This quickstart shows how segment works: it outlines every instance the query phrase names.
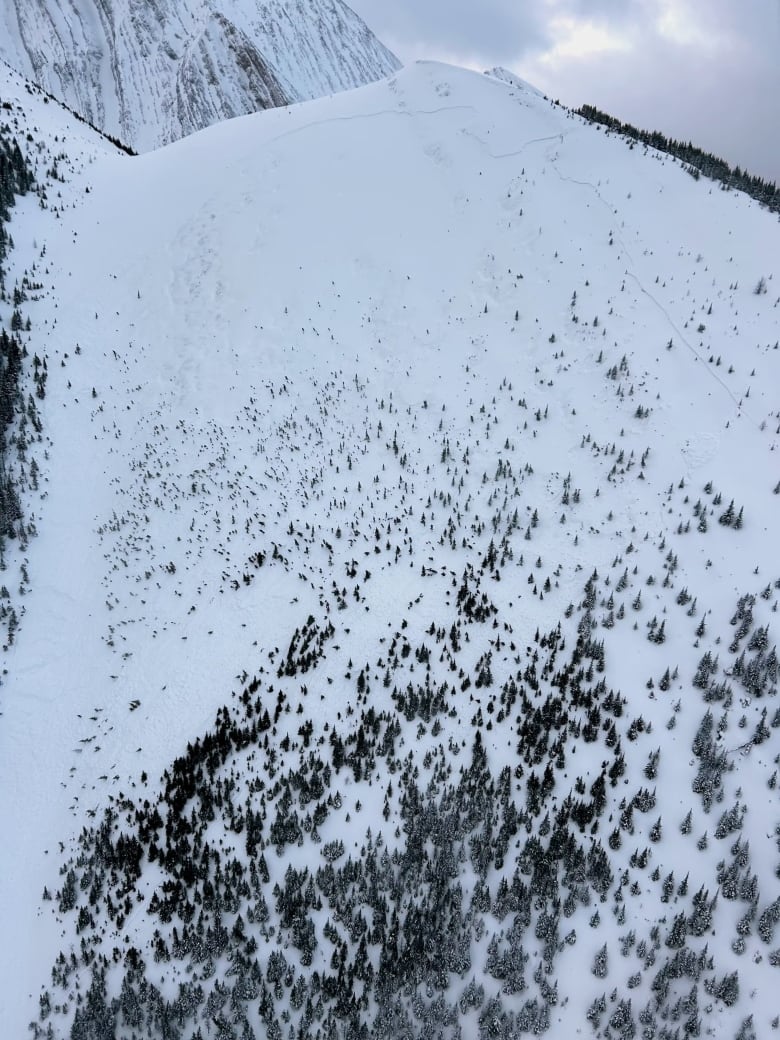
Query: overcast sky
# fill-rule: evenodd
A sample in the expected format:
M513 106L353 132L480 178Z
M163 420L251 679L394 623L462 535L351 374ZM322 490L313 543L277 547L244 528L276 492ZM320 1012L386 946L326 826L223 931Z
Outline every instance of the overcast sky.
M404 63L419 58L433 58L481 69L502 64L572 108L588 102L642 128L660 130L673 137L688 139L755 174L780 183L780 0L347 0Z

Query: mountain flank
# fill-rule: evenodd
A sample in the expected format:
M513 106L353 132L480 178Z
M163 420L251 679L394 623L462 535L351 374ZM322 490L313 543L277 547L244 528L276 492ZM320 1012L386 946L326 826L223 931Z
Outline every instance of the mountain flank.
M163 145L221 120L353 88L391 74L400 66L396 58L377 40L359 17L340 0L237 0L228 4L213 0L0 0L0 57L107 134L140 152Z
M525 1036L761 1040L780 1028L775 996L780 959L780 711L777 650L780 421L776 215L754 198L691 175L677 157L591 124L519 81L423 62L363 88L218 123L161 149L131 157L0 68L1 152L13 166L0 320L16 344L6 449L22 516L4 540L0 590L4 671L0 688L0 914L9 940L0 945L0 998L7 1035L62 1040L377 1038L516 1040Z

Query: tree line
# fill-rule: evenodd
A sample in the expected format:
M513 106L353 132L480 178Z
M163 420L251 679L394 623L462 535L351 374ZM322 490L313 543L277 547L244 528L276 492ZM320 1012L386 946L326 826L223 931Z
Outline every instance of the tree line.
M659 131L648 131L639 129L612 116L587 103L574 111L589 122L606 126L610 130L622 134L636 141L670 155L681 161L697 180L701 174L711 179L719 181L726 187L741 190L774 212L780 212L780 190L775 183L751 174L737 166L733 168L723 159L692 144L669 138Z

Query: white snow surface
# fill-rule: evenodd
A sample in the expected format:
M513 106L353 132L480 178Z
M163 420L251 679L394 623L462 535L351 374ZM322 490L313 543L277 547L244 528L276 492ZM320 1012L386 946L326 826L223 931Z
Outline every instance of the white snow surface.
M13 208L7 284L32 269L44 288L26 305L28 350L48 358L40 489L24 501L39 531L24 553L30 583L17 595L22 557L9 544L4 582L22 616L0 689L0 920L0 995L5 1037L24 1036L59 949L79 948L72 920L40 895L61 885L59 869L82 831L110 805L160 790L161 774L261 667L273 681L295 628L327 614L337 630L317 671L288 685L292 714L280 722L277 742L310 719L316 739L354 704L356 672L369 661L376 707L391 705L374 665L401 624L414 647L434 625L451 626L460 575L500 541L515 508L520 521L498 581L486 574L482 585L511 629L491 658L497 687L533 640L560 622L570 639L588 576L610 577L593 614L606 648L608 685L628 698L620 732L630 771L609 794L604 842L637 785L657 787L658 806L614 855L617 876L660 813L665 834L627 903L624 928L603 904L599 929L587 927L593 906L575 914L578 942L560 953L550 1036L592 1035L584 1013L594 995L625 983L634 968L620 958L617 936L634 927L640 939L665 911L650 873L653 864L716 891L715 871L729 844L712 837L720 811L739 801L764 905L777 898L777 794L767 787L780 746L776 727L765 743L749 743L764 706L775 713L777 698L754 699L738 689L721 738L735 767L724 779L725 800L707 816L692 789L691 741L706 707L692 680L700 656L718 637L722 679L737 597L754 593L756 618L777 638L780 378L777 221L747 197L689 177L673 159L605 134L523 87L436 63L421 63L359 90L223 122L142 157L128 158L0 68L1 116L33 134L39 181L57 154L62 181L48 181L48 206L30 194ZM69 65L62 32L58 91L109 129L145 147L176 131L167 81L142 70L177 67L212 7L168 9L141 34L128 31L136 5L102 5L100 23L67 21L90 74ZM734 1008L700 994L708 1028L729 1037L751 1012L758 1036L770 1036L778 973L754 932L738 956L732 927L707 937L720 974L739 968L742 994ZM381 828L385 778L361 784L339 779L353 822L327 820L322 837L356 845ZM471 687L438 735L409 723L403 735L426 784L422 754L449 740L471 747L474 713L487 713L488 692ZM235 4L230 19L253 40L265 25L270 48L257 46L286 88L292 83L281 5ZM56 7L24 4L28 72L42 72L43 14L54 23ZM499 725L481 730L494 773L516 761L513 733ZM107 945L148 941L154 922L139 908ZM559 785L599 769L582 741ZM457 663L472 679L487 645L472 634ZM146 48L144 61L93 42L112 25L123 48ZM602 982L590 974L594 951L608 943L612 974ZM295 37L321 72L326 35ZM740 531L716 522L731 498L745 513ZM656 746L663 748L658 780L644 781L641 769ZM633 745L624 728L639 715L653 728ZM636 1012L651 997L649 969L634 992ZM663 646L646 639L652 615L667 626ZM626 617L605 628L610 590ZM675 602L683 587L699 602L695 616ZM657 687L666 666L679 670L668 692ZM300 98L323 86L312 79L294 84ZM688 808L695 814L691 836L677 830ZM333 90L352 81L328 65ZM696 500L709 519L707 532L697 531ZM482 972L486 938L466 979ZM479 1035L473 1014L464 1018L463 1036ZM722 900L725 921L737 921L736 905ZM248 561L260 550L267 562L256 572ZM707 829L710 848L697 852L696 840ZM272 875L285 872L267 849ZM626 567L629 589L614 591ZM574 499L563 505L567 474Z
M0 7L0 57L98 127L138 151L146 151L224 119L353 88L393 73L400 64L342 0L237 0L228 4L213 0L154 0L2 0Z

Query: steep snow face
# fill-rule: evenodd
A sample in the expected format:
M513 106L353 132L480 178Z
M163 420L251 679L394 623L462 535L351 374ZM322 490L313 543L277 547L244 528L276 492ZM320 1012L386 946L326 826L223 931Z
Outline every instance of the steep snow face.
M9 325L17 283L27 370L47 364L40 434L22 411L12 454L36 537L7 543L0 585L0 637L11 607L19 617L0 688L0 921L0 1000L7 1037L86 1036L348 1036L577 1037L772 1036L780 960L777 809L780 453L779 222L746 197L691 178L676 161L589 125L521 85L427 63L365 88L222 123L143 157L121 156L16 85L0 86L0 117L29 151L40 188L14 205L1 323Z
M517 91L521 97L523 93L527 93L538 99L544 99L545 95L534 86L510 71L502 67L498 66L486 71L486 75L503 83Z
M192 0L182 3L163 0L0 0L0 57L103 130L141 151L157 147L225 118L279 106L363 85L394 72L400 63L341 0L242 0L223 5L219 0Z

